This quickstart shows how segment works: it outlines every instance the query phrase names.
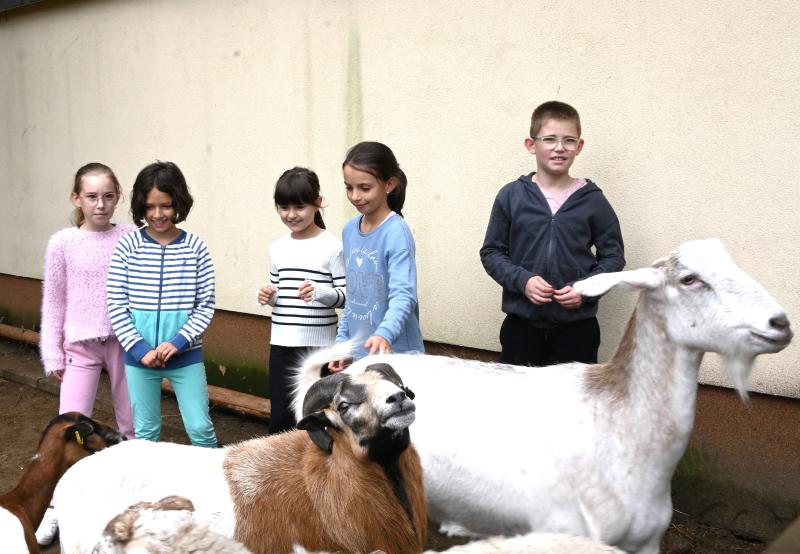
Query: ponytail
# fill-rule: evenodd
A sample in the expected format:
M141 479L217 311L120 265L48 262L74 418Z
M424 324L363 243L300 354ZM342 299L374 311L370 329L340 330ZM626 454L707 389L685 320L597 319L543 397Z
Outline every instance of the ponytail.
M407 181L405 173L398 167L398 174L396 175L397 185L389 194L387 199L389 207L396 213L402 217L402 213L401 211L404 205L406 193Z

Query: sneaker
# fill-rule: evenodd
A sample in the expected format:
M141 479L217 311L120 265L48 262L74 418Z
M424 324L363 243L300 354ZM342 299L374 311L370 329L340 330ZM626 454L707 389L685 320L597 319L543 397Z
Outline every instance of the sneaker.
M48 507L45 513L41 523L36 531L35 536L38 544L44 546L49 545L53 543L58 532L58 525L56 513L53 507Z

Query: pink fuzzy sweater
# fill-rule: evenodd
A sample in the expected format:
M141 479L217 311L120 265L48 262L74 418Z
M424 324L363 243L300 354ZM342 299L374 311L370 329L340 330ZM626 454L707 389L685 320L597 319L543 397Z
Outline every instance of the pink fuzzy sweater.
M118 224L112 230L101 232L84 231L76 227L65 228L54 234L50 239L46 250L41 319L40 352L45 371L48 375L65 367L63 346L65 342L73 342L106 337L113 335L107 311L106 282L111 256L118 239L124 234L136 230L135 226L128 224Z

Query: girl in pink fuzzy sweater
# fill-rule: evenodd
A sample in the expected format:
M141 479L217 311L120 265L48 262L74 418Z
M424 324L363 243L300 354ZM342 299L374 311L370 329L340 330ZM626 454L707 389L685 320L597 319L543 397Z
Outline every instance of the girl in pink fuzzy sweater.
M121 195L121 188L113 171L102 163L89 163L76 172L71 198L75 208L73 219L74 226L60 230L51 237L46 249L40 339L40 353L46 374L61 381L59 413L75 411L91 417L101 372L105 366L110 379L112 396L118 428L127 438L134 438L132 415L123 359L123 350L112 331L107 310L106 281L113 249L121 236L137 229L132 225L114 225L111 220ZM50 505L36 533L37 543L47 545L54 541L58 528L55 510Z
M40 350L45 372L61 381L59 413L75 411L91 417L101 371L105 367L109 375L118 429L128 438L134 438L130 403L125 375L122 350L111 328L106 303L106 280L112 252L118 239L124 234L137 229L131 224L116 225L110 222L122 193L117 178L109 167L99 163L90 163L80 168L76 174L71 199L76 209L73 218L75 225L57 232L50 239L46 250L42 307Z

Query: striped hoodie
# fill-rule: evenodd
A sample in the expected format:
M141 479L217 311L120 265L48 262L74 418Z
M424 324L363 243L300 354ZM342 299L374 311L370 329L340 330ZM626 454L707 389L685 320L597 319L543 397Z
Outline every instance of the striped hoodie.
M144 228L121 237L112 255L107 284L108 311L113 330L126 352L125 364L144 367L140 361L145 354L167 340L179 350L166 365L166 369L180 367L202 362L202 335L212 319L215 303L215 281L213 264L206 244L194 234L184 231L170 244L162 245L150 237Z

